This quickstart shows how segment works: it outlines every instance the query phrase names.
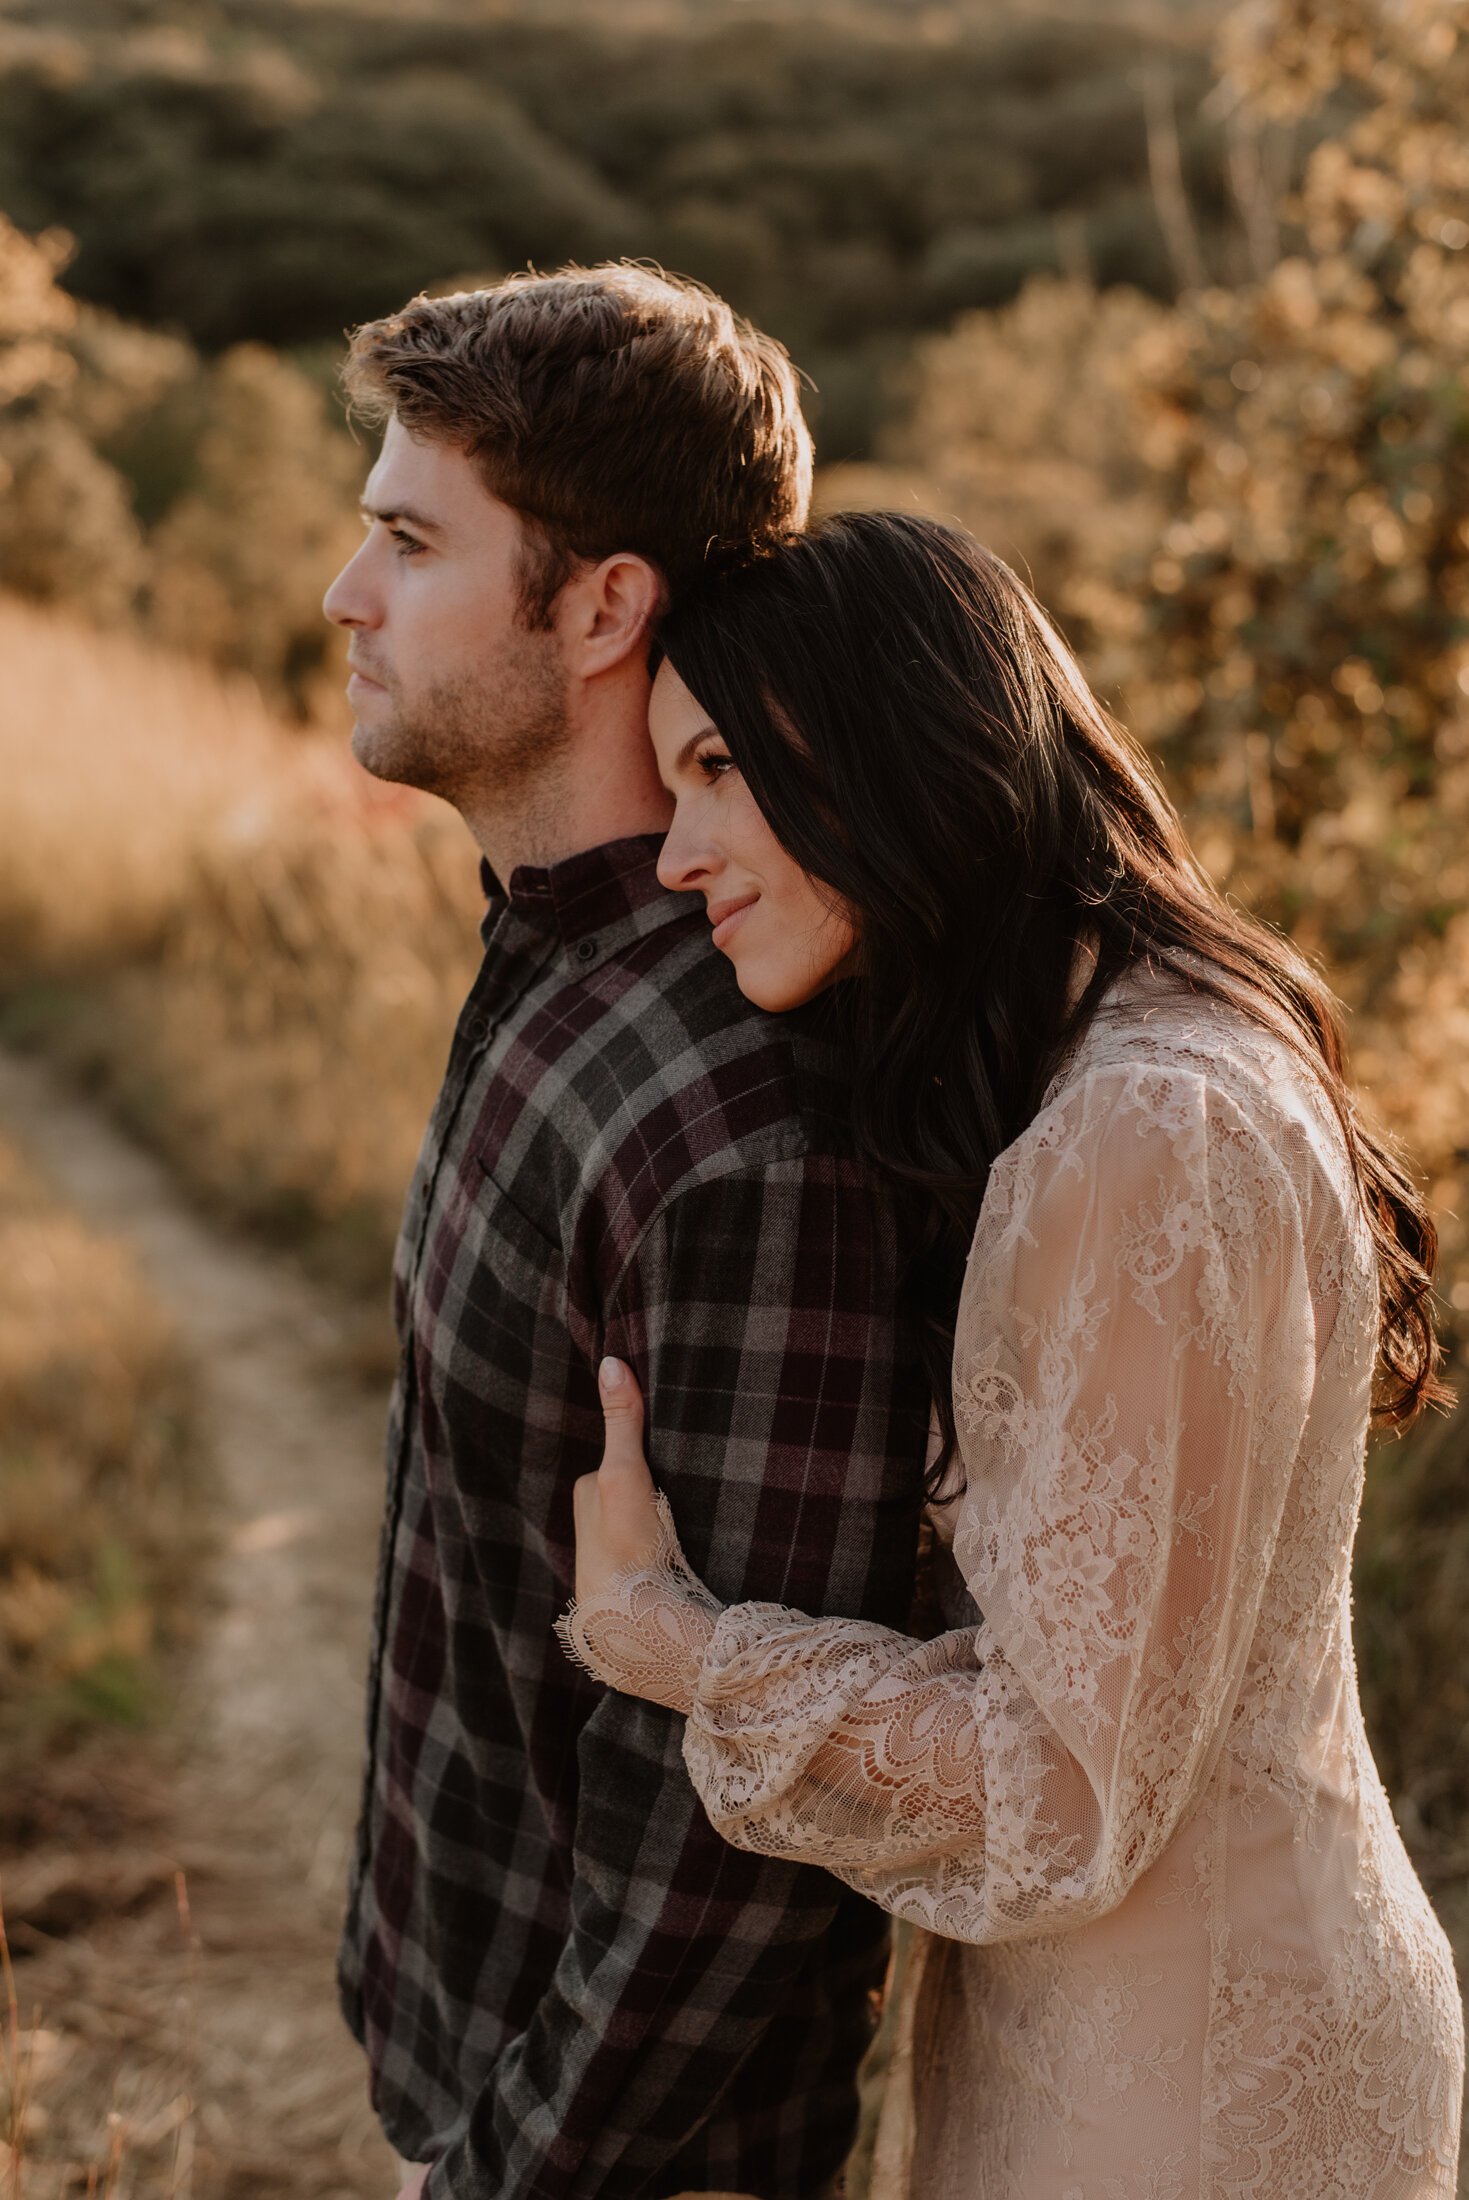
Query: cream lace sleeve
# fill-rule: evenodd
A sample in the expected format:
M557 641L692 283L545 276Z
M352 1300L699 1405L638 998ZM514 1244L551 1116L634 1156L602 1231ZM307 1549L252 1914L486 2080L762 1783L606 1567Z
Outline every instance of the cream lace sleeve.
M1161 1851L1213 1767L1239 1686L1313 1382L1315 1339L1299 1202L1269 1134L1202 1074L1132 1067L1101 1069L1063 1095L996 1164L970 1261L956 1342L956 1396L967 1476L953 1547L986 1622L921 1645L876 1627L750 1604L701 1612L682 1675L686 1763L713 1822L737 1846L823 1864L893 1911L957 1938L992 1941L1075 1922L1114 1906Z
M686 1713L691 1707L696 1676L722 1607L693 1572L679 1545L668 1499L660 1493L656 1501L660 1524L658 1543L641 1563L624 1569L594 1598L575 1599L554 1629L572 1663L617 1689Z

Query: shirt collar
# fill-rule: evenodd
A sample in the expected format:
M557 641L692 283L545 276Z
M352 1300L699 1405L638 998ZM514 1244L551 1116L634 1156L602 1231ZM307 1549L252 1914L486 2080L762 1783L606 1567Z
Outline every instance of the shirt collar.
M598 845L548 866L520 865L511 873L508 894L486 860L481 862L480 873L488 904L484 928L485 938L507 907L536 929L555 932L562 947L589 961L586 943L601 952L647 932L676 917L689 915L694 905L687 894L670 892L657 878L656 865L664 836L648 834Z

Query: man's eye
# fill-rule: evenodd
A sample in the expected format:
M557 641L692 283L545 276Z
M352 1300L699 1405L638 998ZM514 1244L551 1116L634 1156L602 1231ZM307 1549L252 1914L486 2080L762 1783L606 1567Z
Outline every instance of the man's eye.
M424 546L419 540L396 528L392 528L387 530L396 546L396 555L403 557L411 557L420 553Z

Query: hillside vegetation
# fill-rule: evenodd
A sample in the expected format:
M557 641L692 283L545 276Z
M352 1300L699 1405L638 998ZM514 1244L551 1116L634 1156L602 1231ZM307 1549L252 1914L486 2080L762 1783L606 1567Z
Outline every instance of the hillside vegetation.
M66 273L65 369L0 419L0 585L246 671L296 716L321 716L339 683L340 658L318 613L322 583L349 546L363 456L345 434L332 387L343 329L425 287L484 279L508 268L612 255L649 256L707 279L785 340L811 381L810 406L825 462L870 458L903 416L913 349L965 311L996 308L1040 275L1163 302L1194 281L1240 282L1277 247L1277 201L1324 117L1266 118L1211 86L1212 5L923 6L675 0L625 7L425 1L407 10L344 0L8 0L0 9L0 210Z
M1063 185L1069 156L1148 164L1147 132L1106 105L1136 73L1109 71L1110 14L1042 34L1009 15L955 20L940 38L897 12L843 43L820 8L774 22L729 6L630 13L361 9L264 0L244 8L35 10L0 69L2 192L26 226L65 219L80 248L0 228L0 424L3 695L0 932L9 1031L68 1050L214 1201L380 1283L394 1214L476 944L473 854L458 824L426 803L369 788L317 730L335 677L316 602L354 528L350 502L367 460L334 426L321 361L258 340L307 337L306 307L343 318L511 252L510 234L426 239L446 146L538 179L527 205L581 211L544 252L656 246L616 226L628 208L759 223L771 291L736 290L774 323L864 375L889 338L905 363L865 459L826 472L823 497L905 502L960 516L1035 576L1107 697L1152 745L1214 875L1317 955L1348 1002L1362 1098L1426 1177L1443 1234L1445 1321L1462 1376L1469 1295L1469 30L1444 0L1280 0L1232 16L1208 105L1236 176L1235 211L1211 231L1219 175L1183 126L1183 199L1148 186L1149 233L1189 278L1100 284L1100 251L1065 221L1109 203L1095 162ZM1445 1913L1465 1913L1469 1693L1459 1639L1469 1582L1469 1406L1379 1454L1361 1546L1359 1632L1383 1769ZM1028 161L1025 210L984 217L985 251L1041 208L1048 251L987 290L926 291L946 229L930 202L967 144L977 194ZM195 317L187 335L139 325L77 295L86 288L136 312ZM1183 124L1187 38L1159 17ZM737 288L710 243L668 256ZM514 200L477 169L479 213ZM401 260L373 259L391 212Z
M786 341L817 382L817 426L830 458L863 453L884 414L883 374L912 339L964 308L1002 302L1033 272L1065 270L1170 296L1190 269L1158 214L1148 124L1183 171L1202 265L1227 280L1248 268L1248 239L1236 201L1238 132L1222 114L1204 115L1211 10L1042 9L740 6L386 9L309 0L208 0L208 5L11 3L9 37L0 37L0 204L27 230L63 225L79 242L72 283L80 297L182 335L211 354L240 341L335 346L345 325L389 309L422 286L572 258L646 255L702 275Z

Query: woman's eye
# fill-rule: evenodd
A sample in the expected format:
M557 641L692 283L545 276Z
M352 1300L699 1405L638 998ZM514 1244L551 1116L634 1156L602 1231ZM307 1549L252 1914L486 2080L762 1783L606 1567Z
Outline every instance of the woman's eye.
M712 782L722 778L735 768L733 758L722 752L707 752L696 757L697 767L706 780Z

